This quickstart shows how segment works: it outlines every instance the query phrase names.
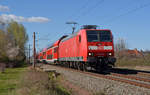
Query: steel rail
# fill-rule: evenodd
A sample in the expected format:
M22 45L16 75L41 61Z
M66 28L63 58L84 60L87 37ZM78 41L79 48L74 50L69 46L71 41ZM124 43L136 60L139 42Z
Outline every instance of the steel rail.
M113 77L113 76L107 76L107 75L103 75L103 74L96 74L97 73L85 72L85 71L75 70L75 69L66 68L66 67L55 66L56 67L60 68L60 69L65 69L70 71L75 71L75 72L78 72L83 74L86 74L91 76L95 76L95 77L104 78L104 79L108 79L108 80L114 80L114 81L122 82L122 83L127 83L127 84L134 85L134 86L143 87L144 88L150 89L150 84L142 83L141 82L133 81L133 80L122 79L117 77ZM54 66L54 65L53 65ZM117 76L118 76L118 75ZM135 79L134 80L135 80Z
M119 74L115 73L111 73L111 75L121 77L131 79L142 81L146 82L150 82L150 79L143 78L130 75Z
M150 78L150 73L138 72L137 76L138 75L149 76Z

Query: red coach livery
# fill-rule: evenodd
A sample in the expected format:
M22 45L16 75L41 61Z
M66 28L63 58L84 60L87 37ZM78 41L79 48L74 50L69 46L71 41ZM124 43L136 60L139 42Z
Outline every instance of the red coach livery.
M86 69L87 67L91 67L99 71L114 65L114 64L116 60L114 56L114 51L113 36L111 30L107 29L96 29L96 25L84 25L83 28L76 32L70 35L66 35L62 37L56 42L46 49L46 50L39 53L38 54L38 61L43 61L43 60L48 63L64 64L70 66L68 67L72 67L80 69ZM42 60L40 59L43 58Z

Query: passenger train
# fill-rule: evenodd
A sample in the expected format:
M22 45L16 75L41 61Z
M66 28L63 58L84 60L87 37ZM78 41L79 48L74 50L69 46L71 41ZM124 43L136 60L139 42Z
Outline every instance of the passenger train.
M63 65L74 68L83 70L87 70L87 68L92 68L96 70L97 71L101 71L106 70L106 69L115 65L116 59L114 56L114 49L113 36L111 30L107 29L97 29L97 26L95 25L84 25L79 31L74 33L70 35L65 35L63 36L53 44L49 47L43 50L37 54L37 60L40 62L48 63L53 64Z

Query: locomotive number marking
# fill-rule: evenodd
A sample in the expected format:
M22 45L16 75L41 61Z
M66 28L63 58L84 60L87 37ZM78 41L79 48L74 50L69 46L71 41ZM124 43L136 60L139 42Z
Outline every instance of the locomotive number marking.
M104 46L104 50L112 50L112 46Z
M88 46L89 50L112 50L112 46L98 46L100 47L94 46Z
M89 50L97 50L99 48L96 46L88 46Z

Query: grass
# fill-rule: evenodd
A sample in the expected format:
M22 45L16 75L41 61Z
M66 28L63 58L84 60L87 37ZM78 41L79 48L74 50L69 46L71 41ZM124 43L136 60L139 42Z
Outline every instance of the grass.
M65 88L63 84L62 85L62 80L65 80L63 79L64 77L56 73L52 72L50 74L49 72L50 78L54 81L56 81L57 85L54 87L56 87L56 91L60 94L58 95L71 95L72 93L73 92L69 89ZM54 78L53 75L54 73L57 78Z
M116 64L115 62L116 66L120 67L121 66L129 66L133 67L138 66L150 66L150 55L148 55L144 57L131 57L125 56L122 58L118 58Z
M107 95L105 93L101 91L102 92L98 92L93 95Z
M59 82L59 77L52 73L40 72L41 71L29 70L27 71L23 74L21 79L20 80L19 84L18 85L18 89L17 87L15 95L70 95L70 92L62 86Z
M61 79L59 75L57 76L58 75L52 76L56 73L51 73L41 72L33 70L29 70L25 67L21 67L23 68L10 68L6 69L4 73L0 73L0 95L70 95L70 92L61 85L59 81Z
M6 69L4 73L0 73L0 95L10 95L8 94L12 92L12 91L16 89L18 82L20 78L20 75L27 69L25 68L9 68L7 69Z

